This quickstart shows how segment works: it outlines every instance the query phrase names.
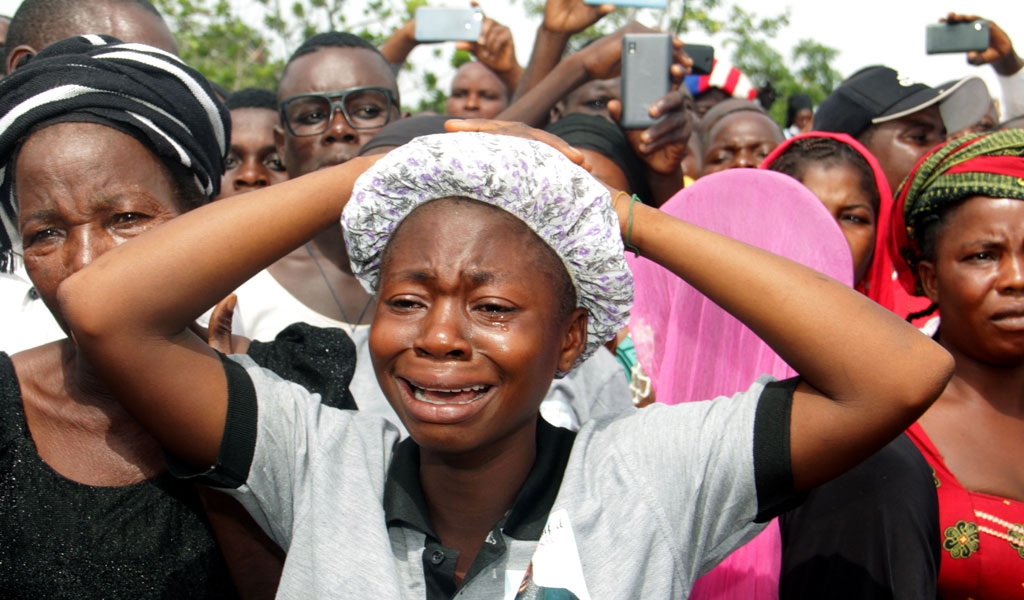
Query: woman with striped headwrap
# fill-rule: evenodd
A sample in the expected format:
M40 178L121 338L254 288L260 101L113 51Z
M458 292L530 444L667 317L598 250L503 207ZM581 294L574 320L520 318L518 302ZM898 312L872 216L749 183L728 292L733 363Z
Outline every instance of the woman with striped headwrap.
M202 76L165 51L97 36L86 36L55 43L0 83L0 217L0 267L8 273L23 264L40 296L66 331L56 300L57 286L67 277L113 247L207 201L218 192L228 134L227 114ZM71 340L65 339L9 356L0 355L0 598L232 598L237 594L195 486L168 475L158 445L115 401Z
M939 591L942 598L1024 598L1024 448L1024 201L1024 131L1012 130L952 140L921 159L899 191L890 242L900 282L909 293L928 297L942 315L935 338L955 357L956 370L944 393L908 432L933 469L939 502L939 533L942 543Z

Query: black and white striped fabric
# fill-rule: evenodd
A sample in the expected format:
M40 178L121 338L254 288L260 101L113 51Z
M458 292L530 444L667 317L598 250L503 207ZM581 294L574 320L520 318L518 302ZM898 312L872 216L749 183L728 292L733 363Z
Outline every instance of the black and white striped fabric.
M112 37L88 35L64 40L48 47L0 82L0 218L4 222L0 237L0 271L9 272L14 269L14 256L21 252L12 182L12 160L19 145L25 136L41 125L50 122L82 120L110 126L136 138L167 164L179 164L193 174L200 189L211 199L218 194L230 132L229 114L205 78L174 55L143 44L123 43Z

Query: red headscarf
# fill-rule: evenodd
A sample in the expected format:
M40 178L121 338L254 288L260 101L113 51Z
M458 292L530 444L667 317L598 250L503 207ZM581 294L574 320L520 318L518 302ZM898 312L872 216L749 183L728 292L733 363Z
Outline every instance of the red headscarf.
M894 265L889 253L888 242L894 203L892 193L878 160L859 142L847 134L829 132L813 131L795 136L785 141L774 149L761 164L759 168L766 169L795 143L799 140L813 138L822 138L831 139L851 147L866 160L874 176L874 183L878 191L879 202L874 250L871 263L862 280L856 283L856 289L886 308L904 318L913 312L926 308L928 303L907 293L895 279Z

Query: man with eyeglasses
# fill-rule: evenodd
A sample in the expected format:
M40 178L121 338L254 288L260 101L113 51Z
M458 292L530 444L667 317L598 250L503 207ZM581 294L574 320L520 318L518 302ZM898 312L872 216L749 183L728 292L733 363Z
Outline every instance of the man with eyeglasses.
M289 60L281 77L278 90L278 100L281 106L281 122L275 133L275 140L290 177L295 177L347 161L390 120L399 118L399 94L395 75L387 61L374 46L356 35L340 32L329 32L313 36L299 47Z
M348 161L388 122L399 119L399 95L395 75L386 60L372 44L353 34L338 32L316 34L302 44L290 58L281 76L277 94L279 121L274 130L274 142L289 177L293 178ZM238 308L234 315L233 331L252 339L268 341L293 322L305 322L316 326L342 328L360 344L373 315L374 303L352 275L340 226L331 227L237 289Z
M351 160L387 123L400 119L399 96L395 75L387 61L372 44L350 33L332 32L314 35L301 45L290 58L280 79L277 96L279 121L274 131L275 146L290 179ZM368 355L368 332L376 304L352 275L340 225L332 226L236 289L237 307L233 314L232 331L253 340L270 341L292 323L303 322L319 327L339 327L352 337L357 349L357 368L349 390L360 400L359 410L384 416L391 411L385 401L375 402L366 398L382 397Z

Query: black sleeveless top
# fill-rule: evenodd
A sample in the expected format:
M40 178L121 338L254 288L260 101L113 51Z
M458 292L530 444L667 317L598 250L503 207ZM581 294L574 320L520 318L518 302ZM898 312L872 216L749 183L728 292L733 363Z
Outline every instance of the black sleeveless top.
M144 482L122 487L97 487L74 482L56 473L39 457L27 426L19 385L9 356L0 352L0 599L124 598L143 599L235 598L235 590L193 484L176 480L166 473Z

